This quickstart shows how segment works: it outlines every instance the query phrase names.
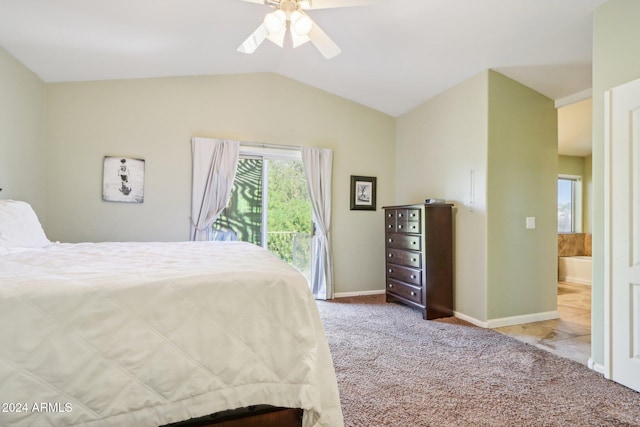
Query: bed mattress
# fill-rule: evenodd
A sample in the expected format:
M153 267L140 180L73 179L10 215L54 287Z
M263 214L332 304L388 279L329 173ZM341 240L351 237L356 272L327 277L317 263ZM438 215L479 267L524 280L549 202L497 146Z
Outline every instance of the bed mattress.
M230 409L260 404L304 409L303 426L343 426L335 372L315 303L302 275L262 248L241 242L179 242L171 243L102 243L54 244L42 249L0 249L0 405L0 426L158 426Z

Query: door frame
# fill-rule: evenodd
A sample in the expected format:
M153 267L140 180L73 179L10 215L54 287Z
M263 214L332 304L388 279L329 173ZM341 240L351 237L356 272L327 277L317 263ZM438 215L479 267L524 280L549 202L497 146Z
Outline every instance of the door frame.
M603 373L606 379L611 379L612 341L611 326L612 328L612 300L611 295L612 291L611 268L612 261L611 256L612 250L611 215L612 203L611 180L612 167L611 162L612 158L611 111L613 96L612 90L607 90L605 94L604 116L605 114L604 127L604 220L604 261L603 265L604 287L603 297L604 313L604 350Z
M636 79L617 86L605 92L604 103L604 171L604 248L603 279L604 291L603 295L604 311L604 359L603 374L608 379L613 379L614 365L614 346L613 329L614 323L613 296L614 288L613 277L614 273L613 269L614 261L612 257L614 240L613 229L613 187L614 183L612 177L615 165L611 164L614 160L614 147L613 132L614 114L618 114L614 109L614 101L615 92L619 92L628 86L640 87L640 79Z

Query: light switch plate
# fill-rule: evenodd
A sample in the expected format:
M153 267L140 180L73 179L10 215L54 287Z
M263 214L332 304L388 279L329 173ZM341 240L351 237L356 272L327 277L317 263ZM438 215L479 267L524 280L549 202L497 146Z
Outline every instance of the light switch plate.
M535 229L535 217L526 217L526 228L529 229Z

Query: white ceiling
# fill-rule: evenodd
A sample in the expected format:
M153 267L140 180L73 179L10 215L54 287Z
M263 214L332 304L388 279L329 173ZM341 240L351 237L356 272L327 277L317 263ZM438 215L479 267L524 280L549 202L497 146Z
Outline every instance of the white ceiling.
M607 0L372 0L372 5L313 10L307 13L342 48L342 54L326 61L310 42L293 50L290 44L281 49L267 40L250 56L235 50L259 25L270 8L264 5L235 0L0 0L0 45L46 82L259 72L274 72L349 99L396 117L485 69L492 68L556 100L591 88L592 17L594 9ZM313 0L317 6L327 0Z

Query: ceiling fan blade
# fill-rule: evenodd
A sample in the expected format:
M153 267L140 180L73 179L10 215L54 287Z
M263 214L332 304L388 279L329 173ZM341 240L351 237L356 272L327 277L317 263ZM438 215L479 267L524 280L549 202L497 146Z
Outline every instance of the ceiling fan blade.
M259 4L262 4L270 6L275 6L275 7L279 6L280 2L280 0L242 0L242 1Z
M308 35L309 38L314 45L321 53L326 59L332 58L338 55L341 51L341 50L318 25L314 22L312 27Z
M384 0L300 0L299 3L301 8L305 10L311 10L332 8L347 7L353 7L370 5L382 2ZM244 0L247 1L252 1L250 0Z
M290 31L290 32L292 39L293 47L295 48L301 45L310 41L309 37L305 35L299 35L294 31Z
M268 37L268 33L263 23L238 47L237 51L243 53L249 54L253 53L262 42Z
M267 30L267 35L266 37L271 41L280 47L284 47L284 41L286 30L287 27L284 27L282 31L275 33L268 33L268 31Z

